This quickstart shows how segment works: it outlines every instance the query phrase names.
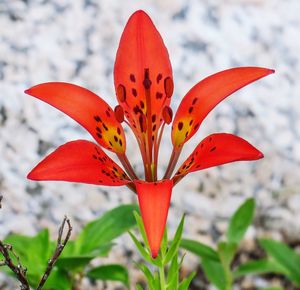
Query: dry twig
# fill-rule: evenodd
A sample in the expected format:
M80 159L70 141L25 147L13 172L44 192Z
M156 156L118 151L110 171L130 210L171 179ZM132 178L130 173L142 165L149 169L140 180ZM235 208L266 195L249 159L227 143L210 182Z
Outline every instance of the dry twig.
M56 248L52 257L49 259L47 267L39 284L37 288L37 290L41 290L48 278L50 274L53 269L54 265L61 254L71 235L72 229L72 227L69 219L65 216L61 225L59 229L58 235L57 244ZM63 236L65 229L66 225L67 227L67 232L65 237L63 240Z
M4 243L0 239L0 252L3 256L4 260L0 260L0 266L8 266L15 274L19 282L21 283L20 288L22 290L30 290L29 282L26 276L27 268L23 267L18 256L14 251L12 246ZM69 219L65 216L61 225L58 232L57 246L52 257L49 259L47 267L38 285L37 290L41 290L45 284L48 278L51 273L56 262L61 254L71 235L72 229L71 223ZM1 202L3 198L0 194L0 209L1 207ZM67 226L67 231L65 236L63 239L63 235ZM16 262L18 263L14 263L12 256Z

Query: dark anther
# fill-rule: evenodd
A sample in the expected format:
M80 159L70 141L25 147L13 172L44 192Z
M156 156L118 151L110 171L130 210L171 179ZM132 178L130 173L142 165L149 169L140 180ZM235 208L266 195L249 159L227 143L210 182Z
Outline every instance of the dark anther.
M168 77L166 79L165 77L164 83L164 87L165 93L167 98L170 98L172 96L174 88L174 84L172 78Z
M162 74L160 72L157 76L157 79L156 80L158 84L162 78Z
M181 131L183 127L183 123L181 121L180 123L179 121L178 126L179 131Z
M117 89L116 93L118 98L121 103L125 102L126 98L126 91L125 87L121 84L117 87Z
M136 80L134 74L130 74L130 80L133 82L137 81Z
M173 113L172 109L168 106L165 106L162 113L163 119L166 124L170 124L172 121ZM179 127L179 124L178 125Z
M144 78L143 85L146 90L150 89L152 83L149 76L149 69L147 69L149 68L145 69Z
M115 117L118 122L121 123L124 121L124 112L122 106L118 105L117 105L114 110ZM118 127L118 134L120 130Z
M137 97L137 90L134 88L132 88L132 93L134 97Z

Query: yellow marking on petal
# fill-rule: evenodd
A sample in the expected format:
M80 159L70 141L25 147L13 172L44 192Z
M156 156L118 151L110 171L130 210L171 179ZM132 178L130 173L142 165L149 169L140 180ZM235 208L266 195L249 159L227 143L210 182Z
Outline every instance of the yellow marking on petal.
M173 132L174 140L174 144L176 147L180 147L185 141L186 139L189 135L192 129L192 118L186 118L184 119L180 119L174 126Z
M116 127L107 125L108 131L104 130L102 136L103 136L103 140L106 142L109 147L114 148L114 150L118 153L124 153L125 151L125 141L123 136L119 134L117 129Z

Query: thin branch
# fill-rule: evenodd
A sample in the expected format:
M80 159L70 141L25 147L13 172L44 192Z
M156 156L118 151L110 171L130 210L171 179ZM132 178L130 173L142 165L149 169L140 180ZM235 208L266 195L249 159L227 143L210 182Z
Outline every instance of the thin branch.
M15 274L19 282L21 283L20 288L22 290L30 290L29 282L28 281L26 276L27 270L26 268L22 266L19 258L15 252L14 251L12 246L4 243L0 240L0 253L4 256L4 260L0 261L0 266L6 266L10 268ZM0 209L3 205L1 204L3 197L4 196L0 195ZM11 257L11 255L14 257L17 262L17 264L16 265Z
M8 244L4 244L0 239L0 251L4 258L4 260L0 262L0 266L8 266L15 274L19 282L21 283L20 288L22 290L30 290L29 282L28 281L26 275L27 269L21 265L19 258L13 250L12 246ZM15 257L17 261L17 265L14 263L10 255L10 253Z
M58 234L57 245L55 250L53 256L49 259L47 267L41 279L37 288L37 290L41 290L48 278L52 271L55 264L58 259L71 236L72 228L70 220L65 216L61 225L59 229ZM63 236L66 226L67 230L65 238L63 238Z

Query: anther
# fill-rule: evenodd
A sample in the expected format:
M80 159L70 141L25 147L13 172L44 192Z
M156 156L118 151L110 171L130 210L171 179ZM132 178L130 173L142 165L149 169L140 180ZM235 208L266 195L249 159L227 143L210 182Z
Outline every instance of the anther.
M121 103L125 102L126 98L126 91L125 87L121 84L117 87L117 89L116 93L118 98Z
M166 79L165 77L164 83L164 87L165 93L167 98L170 98L172 96L174 89L174 85L173 81L171 77L167 77Z
M118 122L121 123L124 121L124 112L122 106L118 105L117 105L114 110L115 117Z
M168 106L165 106L162 113L163 119L166 124L170 124L172 121L173 113L172 109Z

